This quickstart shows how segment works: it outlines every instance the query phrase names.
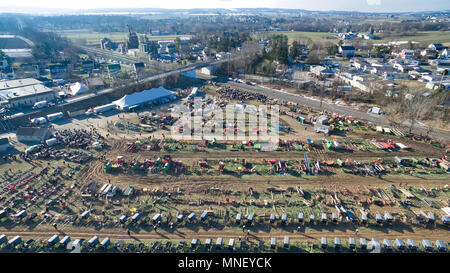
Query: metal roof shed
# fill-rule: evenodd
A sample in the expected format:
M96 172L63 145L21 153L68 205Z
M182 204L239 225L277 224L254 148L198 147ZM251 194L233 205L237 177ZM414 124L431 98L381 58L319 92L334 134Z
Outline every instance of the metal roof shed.
M288 236L284 236L283 244L284 248L289 248L290 244L290 238Z
M437 240L436 243L436 245L439 251L446 252L447 250L447 245L444 241L440 240Z
M229 241L228 246L228 248L232 250L234 247L235 241L232 237Z
M272 237L270 241L270 245L271 249L275 249L277 243L276 238Z
M200 219L201 217L201 221L205 221L208 217L208 213L209 212L205 211L201 214Z
M194 212L193 211L190 215L189 213L188 220L191 221L195 220L195 216L196 216Z
M341 242L340 238L336 237L334 239L335 248L340 248L341 246Z
M400 250L406 249L405 248L405 244L402 239L398 238L394 240L396 241L394 242L396 247Z
M269 222L272 223L274 223L276 219L275 214L271 213L273 214L270 214Z
M218 237L216 241L216 248L220 249L221 248L223 243L223 239L222 237Z
M298 220L299 222L303 222L304 216L304 214L300 212L298 215Z
M5 244L3 243L7 242L7 236L4 234L3 233L0 237L0 245Z
M427 251L431 251L433 250L433 246L431 242L428 240L422 240L422 244L423 248Z
M413 250L417 249L417 245L415 241L411 239L407 239L407 243L406 241L408 248L409 248Z
M360 238L360 245L361 249L367 249L367 240L364 238Z
M52 236L48 241L48 245L51 246L55 245L59 240L59 236L55 234L55 235Z
M390 240L386 239L384 239L383 242L383 246L387 249L392 249L392 244Z
M321 247L325 249L327 246L327 241L326 237L322 237L321 240Z
M92 247L96 246L99 242L99 237L97 236L93 236L88 242L88 244Z
M326 223L327 221L327 214L326 213L322 213L321 215L321 219L322 223Z
M354 238L352 237L350 237L348 241L349 247L351 249L355 249L356 247L356 242Z
M109 237L105 237L107 238L104 238L100 244L101 246L105 248L109 246L110 245L110 241Z

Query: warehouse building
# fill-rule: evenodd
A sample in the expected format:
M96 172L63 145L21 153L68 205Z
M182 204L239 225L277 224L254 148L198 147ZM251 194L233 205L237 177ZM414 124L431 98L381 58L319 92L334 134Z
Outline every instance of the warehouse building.
M51 136L51 131L47 128L27 127L19 127L16 134L18 141L23 142L39 142L43 141L47 139Z
M3 81L0 82L0 100L11 108L33 106L37 102L45 100L50 101L54 100L56 96L55 90L49 88L43 85L41 81L31 78L27 78L25 79Z

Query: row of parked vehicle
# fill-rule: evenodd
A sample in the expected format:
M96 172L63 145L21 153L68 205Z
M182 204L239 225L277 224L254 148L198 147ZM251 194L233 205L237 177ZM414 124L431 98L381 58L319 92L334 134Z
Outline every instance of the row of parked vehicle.
M408 249L412 251L418 250L418 247L415 241L411 239L407 239L406 244L403 240L399 238L395 239L394 244L388 239L383 239L382 245L377 238L373 238L368 242L366 238L360 238L359 243L360 249L367 250L369 243L373 249L381 249L381 245L385 250L393 250L395 244L395 248L402 251ZM429 251L433 251L434 247L430 240L423 239L422 242L422 246L424 250ZM446 252L448 247L446 243L442 240L436 240L436 246L439 251ZM356 249L357 246L356 241L352 236L348 240L348 245L350 249ZM343 246L339 237L335 237L333 242L335 249L339 249ZM326 249L328 246L327 237L321 237L321 248Z
M381 244L377 238L373 238L369 241L365 238L360 238L359 243L359 248L362 250L381 250L382 246L386 251L391 251L395 248L401 251L408 249L411 251L418 251L418 246L415 241L407 238L406 243L400 238L395 239L394 244L388 239L384 239ZM70 236L67 235L60 239L59 236L56 234L47 240L47 245L51 247L59 243L59 246L67 247L70 244L71 249L81 245L86 241L83 239L77 239L72 242ZM98 236L94 236L87 241L87 242L90 247L99 247L106 248L112 244L109 236L100 241ZM6 243L11 246L16 246L23 242L21 236L16 236L8 241L7 237L4 234L0 236L0 246ZM431 251L435 250L433 243L429 240L424 239L422 242L422 246L425 251ZM446 252L448 247L446 243L442 240L437 240L435 244L438 251ZM224 239L222 237L218 237L215 242L215 249L219 250L223 248ZM350 249L357 249L357 244L355 238L351 237L348 240L348 245ZM194 238L191 242L190 246L192 250L195 250L201 243L200 239ZM341 238L335 237L333 241L334 247L337 250L342 248ZM289 236L284 236L282 246L288 250L290 247L290 240ZM320 243L321 249L327 249L329 245L326 237L322 237ZM226 247L230 250L233 250L235 246L235 238L230 238ZM213 245L213 241L210 237L205 240L205 249L210 249ZM270 248L274 250L277 246L277 239L273 236L270 240ZM186 245L186 241L180 241L178 244L177 249L181 249ZM155 242L151 249L156 250L162 244L159 242ZM166 249L171 246L172 242L166 242ZM24 244L31 244L35 240L29 240Z

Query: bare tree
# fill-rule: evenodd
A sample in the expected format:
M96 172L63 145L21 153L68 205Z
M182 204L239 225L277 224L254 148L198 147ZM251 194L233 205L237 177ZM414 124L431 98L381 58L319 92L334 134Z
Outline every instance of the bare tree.
M411 133L415 124L417 120L424 119L426 118L433 108L433 104L431 99L424 95L420 93L418 94L409 96L405 96L403 100L404 112L405 112L410 123L409 133Z

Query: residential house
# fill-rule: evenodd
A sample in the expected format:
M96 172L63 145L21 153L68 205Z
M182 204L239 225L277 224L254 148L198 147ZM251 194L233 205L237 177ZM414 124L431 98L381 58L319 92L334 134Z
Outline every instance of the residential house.
M340 45L338 49L338 53L347 58L352 58L355 54L355 48L351 45Z

